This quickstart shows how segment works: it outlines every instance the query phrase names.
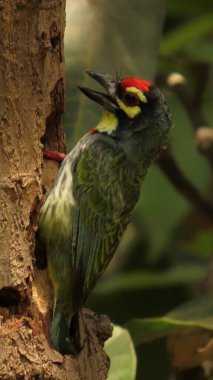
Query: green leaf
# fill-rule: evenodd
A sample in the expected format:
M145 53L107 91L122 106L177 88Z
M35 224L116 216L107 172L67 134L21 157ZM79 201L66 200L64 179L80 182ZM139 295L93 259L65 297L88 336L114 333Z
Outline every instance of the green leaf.
M118 326L114 326L113 335L105 344L105 350L110 358L111 364L107 380L135 380L136 372L136 363L137 365L136 355L129 331L125 329Z
M171 54L181 49L185 48L188 44L201 38L212 30L213 20L213 16L207 14L201 17L182 25L166 35L162 41L161 48L161 53L166 55Z
M186 252L190 255L191 253L191 257L199 257L204 259L208 259L211 258L212 254L213 238L213 228L210 224L210 226L205 226L198 225L197 228L193 225L189 225L189 221L188 223L188 234L186 234L187 228L186 226L185 231L185 236L183 236L183 239L180 239L179 244L180 248L182 252Z
M155 318L139 319L135 319L128 322L125 326L130 332L133 340L136 345L141 343L146 342L168 335L172 331L182 328L188 327L201 328L206 329L213 330L213 296L205 296L193 300L175 309L162 317Z
M107 293L124 290L134 290L152 288L166 287L175 285L179 285L192 283L200 281L204 278L206 272L206 268L202 265L190 264L192 265L181 265L162 272L152 271L141 271L126 273L119 274L108 276L101 280L97 286L95 292L100 294L101 293Z
M197 42L197 41L193 43L188 47L187 52L187 56L191 58L189 59L195 60L199 62L213 63L213 49L212 42L208 41L208 42L202 40L202 41Z

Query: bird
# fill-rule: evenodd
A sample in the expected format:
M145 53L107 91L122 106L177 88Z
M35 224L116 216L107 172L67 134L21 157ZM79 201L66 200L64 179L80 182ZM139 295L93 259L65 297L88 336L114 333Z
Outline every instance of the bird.
M73 316L81 310L97 281L102 275L116 251L123 234L132 218L135 207L139 199L141 184L151 163L157 158L168 143L172 122L170 112L166 101L162 93L152 82L134 77L116 78L106 73L86 71L90 77L103 87L104 92L78 86L82 93L102 107L103 111L99 122L80 139L63 161L53 186L46 196L40 212L38 238L46 252L48 273L54 290L54 303L51 330L51 340L54 348L62 354L69 354L74 352L72 338L70 332L70 327Z

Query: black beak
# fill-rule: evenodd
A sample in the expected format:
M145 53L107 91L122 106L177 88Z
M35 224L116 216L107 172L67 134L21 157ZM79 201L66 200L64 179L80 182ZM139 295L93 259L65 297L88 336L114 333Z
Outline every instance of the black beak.
M88 97L94 101L102 106L109 111L113 113L118 109L118 106L116 101L116 97L117 83L115 79L109 75L107 74L97 73L90 71L86 71L88 75L94 79L103 86L107 93L106 94L101 92L89 89L84 87L78 86L81 91Z

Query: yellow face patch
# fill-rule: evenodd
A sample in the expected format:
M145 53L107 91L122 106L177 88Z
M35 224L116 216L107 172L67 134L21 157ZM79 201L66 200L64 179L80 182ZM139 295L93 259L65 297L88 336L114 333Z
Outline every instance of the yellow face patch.
M138 115L141 111L140 107L139 106L135 106L131 107L132 106L127 106L123 101L119 100L117 100L118 103L120 108L124 111L129 118L133 118Z
M133 93L136 94L141 101L141 102L146 103L147 103L147 99L145 95L144 95L142 91L141 91L135 87L128 87L124 90L127 92Z
M96 129L100 132L104 132L108 134L112 134L113 131L116 130L116 129L118 125L118 120L114 114L106 110L104 110L100 121L96 127Z

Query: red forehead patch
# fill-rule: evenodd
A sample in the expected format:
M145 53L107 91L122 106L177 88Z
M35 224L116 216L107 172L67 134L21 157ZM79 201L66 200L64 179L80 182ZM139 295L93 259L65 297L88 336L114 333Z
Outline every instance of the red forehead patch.
M150 82L142 79L134 78L125 78L120 81L120 85L122 89L125 89L129 87L134 87L144 92L145 91L149 91L149 87L153 84Z

